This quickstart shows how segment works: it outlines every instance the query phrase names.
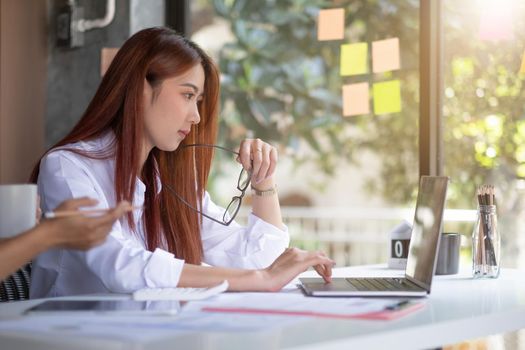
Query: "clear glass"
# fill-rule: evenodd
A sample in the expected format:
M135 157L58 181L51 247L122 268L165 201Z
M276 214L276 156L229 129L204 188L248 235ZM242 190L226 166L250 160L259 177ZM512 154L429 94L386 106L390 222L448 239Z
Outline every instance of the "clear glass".
M480 205L478 212L478 219L473 231L472 240L473 274L474 278L498 278L500 269L500 254L501 240L498 228L496 209L496 205Z
M524 77L520 70L525 44L525 1L521 0L461 0L443 0L443 84L443 149L444 171L452 180L449 187L447 209L466 209L476 211L475 192L479 185L490 183L496 185L498 201L498 229L504 234L501 241L501 253L504 258L499 267L525 269L525 222L523 218L525 206L525 120L523 116L523 104L525 100ZM475 215L471 215L473 222L466 225L445 228L451 231L471 234L475 221ZM471 260L471 248L467 246L462 255L467 265Z
M218 63L221 73L221 105L218 143L234 149L246 138L259 138L272 144L279 150L276 176L282 215L291 235L292 245L304 249L325 251L342 266L380 263L386 261L390 251L386 233L404 220L413 220L419 177L418 127L419 98L419 0L345 0L334 2L313 0L297 1L262 1L190 0L190 36ZM218 153L213 165L208 190L214 202L227 203L231 197L231 176L237 165L233 157L223 157ZM317 40L319 11L334 8L344 9L344 37L339 40ZM366 44L366 74L341 75L341 55L343 44ZM368 84L365 108L369 112L350 116L343 116L343 87ZM373 47L384 40L399 38L399 67L376 68L384 56L373 58ZM378 83L399 82L400 111L388 113L379 110L392 103L389 94L381 95ZM250 212L250 196L244 200L236 220L244 224Z

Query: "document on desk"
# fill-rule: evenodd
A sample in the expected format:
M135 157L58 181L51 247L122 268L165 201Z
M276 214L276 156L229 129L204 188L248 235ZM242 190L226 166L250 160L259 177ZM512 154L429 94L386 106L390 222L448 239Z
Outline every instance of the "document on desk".
M209 312L248 313L272 315L282 315L338 318L347 319L366 319L389 320L401 317L420 309L426 304L422 301L399 299L353 298L318 298L306 297L302 294L282 293L243 293L237 297L230 300L222 301L216 298L213 303L201 303L201 310Z

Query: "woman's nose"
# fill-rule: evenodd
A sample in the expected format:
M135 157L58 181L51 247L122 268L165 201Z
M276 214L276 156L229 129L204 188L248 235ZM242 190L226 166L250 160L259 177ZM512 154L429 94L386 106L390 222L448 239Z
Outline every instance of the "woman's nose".
M195 106L191 113L190 117L190 121L194 124L198 124L200 121L200 115L199 110L197 105L195 105Z

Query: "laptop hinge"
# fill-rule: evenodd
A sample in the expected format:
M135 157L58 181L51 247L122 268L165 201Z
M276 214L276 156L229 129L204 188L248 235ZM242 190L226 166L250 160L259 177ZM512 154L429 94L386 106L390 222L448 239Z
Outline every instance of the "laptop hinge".
M423 289L427 291L427 293L430 293L430 288L426 284L422 282L417 280L418 279L413 278L406 274L405 273L405 278L411 282L415 284Z

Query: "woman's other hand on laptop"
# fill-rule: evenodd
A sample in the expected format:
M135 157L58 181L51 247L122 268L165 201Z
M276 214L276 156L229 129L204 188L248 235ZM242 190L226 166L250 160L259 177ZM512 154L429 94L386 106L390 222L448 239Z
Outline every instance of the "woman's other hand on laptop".
M270 291L278 291L295 278L299 274L307 270L308 268L313 267L317 272L327 283L331 282L332 268L335 264L333 260L329 258L321 251L306 251L296 248L288 248L268 267L261 271L265 276L262 277L265 282L265 287Z

